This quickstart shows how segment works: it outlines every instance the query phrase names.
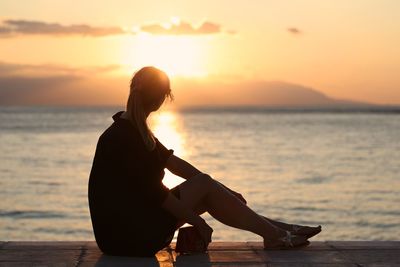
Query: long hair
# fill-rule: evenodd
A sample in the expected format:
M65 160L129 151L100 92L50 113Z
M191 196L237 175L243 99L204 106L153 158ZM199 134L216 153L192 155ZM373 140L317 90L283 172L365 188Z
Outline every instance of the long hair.
M173 99L171 92L169 79L166 73L154 67L144 67L135 73L131 80L130 87L130 92L126 107L127 112L139 131L147 149L150 151L154 150L156 144L154 135L148 126L147 121L147 117L150 112L157 110L167 97L171 100Z

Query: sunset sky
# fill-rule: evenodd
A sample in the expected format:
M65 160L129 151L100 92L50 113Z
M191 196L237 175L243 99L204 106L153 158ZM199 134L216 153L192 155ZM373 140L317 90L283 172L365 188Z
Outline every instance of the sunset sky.
M0 104L112 104L125 103L129 79L133 72L142 66L151 65L162 68L171 76L176 99L189 99L191 87L206 87L227 92L232 88L243 87L243 93L236 92L238 98L245 94L251 94L255 83L280 81L285 83L314 89L333 98L383 104L400 104L400 0L298 0L270 1L266 0L238 1L145 1L117 0L111 1L31 0L26 1L2 0L0 4L0 100ZM224 103L223 96L217 93L220 98L219 104Z

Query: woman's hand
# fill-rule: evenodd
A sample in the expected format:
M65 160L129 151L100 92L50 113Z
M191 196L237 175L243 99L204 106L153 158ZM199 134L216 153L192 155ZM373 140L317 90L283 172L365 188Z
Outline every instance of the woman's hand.
M247 203L246 199L242 196L243 195L239 193L234 191L228 187L221 183L217 181L215 182L217 182L223 187L239 199L239 200L245 204L247 204Z
M162 205L163 208L172 213L175 217L184 222L186 222L194 226L199 232L201 236L208 246L211 241L211 237L213 230L205 221L204 219L194 212L186 207L186 206L171 193L169 193L166 199Z
M212 240L212 235L213 229L206 223L204 219L201 218L197 223L193 225L199 232L206 244L208 247L208 245Z

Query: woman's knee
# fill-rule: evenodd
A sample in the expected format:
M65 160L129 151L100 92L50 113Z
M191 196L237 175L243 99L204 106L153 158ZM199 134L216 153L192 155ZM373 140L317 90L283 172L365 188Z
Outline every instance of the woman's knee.
M213 188L213 187L215 184L215 182L210 175L203 173L201 173L191 178L192 179L194 179L196 183L198 183L200 186L205 187L209 189Z
M195 211L201 211L205 210L204 205L204 200L210 192L211 184L211 177L207 175L203 174L198 175L194 176L186 181L179 185L180 193L180 200L184 202L189 207Z

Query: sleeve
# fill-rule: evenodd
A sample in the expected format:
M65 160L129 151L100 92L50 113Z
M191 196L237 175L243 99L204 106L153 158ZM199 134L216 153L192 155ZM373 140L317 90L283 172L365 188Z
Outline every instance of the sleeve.
M175 151L171 149L167 149L157 138L155 138L156 142L156 147L158 151L159 157L162 167L165 167L166 163L168 159L174 152Z

